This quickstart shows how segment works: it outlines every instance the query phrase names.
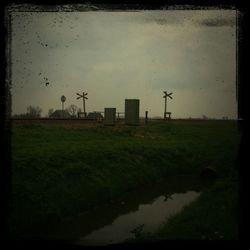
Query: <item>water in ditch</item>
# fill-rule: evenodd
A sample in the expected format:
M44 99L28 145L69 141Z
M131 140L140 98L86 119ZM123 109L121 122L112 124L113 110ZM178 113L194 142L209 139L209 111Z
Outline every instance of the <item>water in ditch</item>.
M169 217L181 212L182 208L196 199L202 192L203 186L200 180L194 177L188 176L170 177L156 184L148 184L130 192L124 194L115 200L111 200L104 204L98 206L89 211L84 211L76 217L69 219L69 218L55 225L48 225L46 229L39 233L39 237L53 238L67 240L74 244L81 245L101 245L117 243L121 243L129 238L133 238L137 229L143 232L154 232L163 223L167 221Z

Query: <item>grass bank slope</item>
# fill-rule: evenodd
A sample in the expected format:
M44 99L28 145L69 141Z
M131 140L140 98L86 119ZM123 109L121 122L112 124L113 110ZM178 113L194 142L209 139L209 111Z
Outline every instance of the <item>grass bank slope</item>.
M182 174L199 174L201 168L209 165L214 167L218 172L219 176L226 176L234 166L240 137L237 131L237 122L229 121L183 122L177 121L169 122L151 122L147 125L132 127L121 125L110 127L99 124L91 126L70 126L34 124L12 124L12 193L10 222L12 231L17 233L24 232L33 224L59 219L67 215L73 215L84 209L88 209L131 189L154 182L167 175Z

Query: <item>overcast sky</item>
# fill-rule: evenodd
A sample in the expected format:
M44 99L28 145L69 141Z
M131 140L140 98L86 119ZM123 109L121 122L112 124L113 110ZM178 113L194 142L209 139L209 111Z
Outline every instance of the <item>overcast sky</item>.
M46 116L50 108L61 109L62 105L60 99L62 95L66 96L65 108L73 103L82 109L82 101L76 99L76 93L87 92L89 98L86 102L86 112L103 111L105 107L115 107L120 113L124 111L125 99L140 99L140 113L142 117L147 109L149 117L158 116L163 117L164 107L163 91L173 92L172 99L168 100L167 111L172 112L172 118L202 117L203 114L209 117L218 118L225 116L232 118L237 118L236 82L236 10L167 10L147 11L100 11L78 12L12 12L12 40L11 45L12 67L12 114L25 113L28 105L39 106L43 109L42 115ZM49 81L48 87L44 84Z

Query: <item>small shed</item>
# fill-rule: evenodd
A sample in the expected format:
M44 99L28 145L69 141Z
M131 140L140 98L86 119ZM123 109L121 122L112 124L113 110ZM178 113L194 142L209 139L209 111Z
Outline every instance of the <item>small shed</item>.
M102 114L99 112L89 112L87 116L88 119L98 120L102 120L103 118Z
M104 125L115 125L116 115L116 108L105 108L104 111Z
M128 125L139 125L139 99L125 99L125 124Z
M67 110L57 110L53 112L50 116L50 118L71 118L71 116Z

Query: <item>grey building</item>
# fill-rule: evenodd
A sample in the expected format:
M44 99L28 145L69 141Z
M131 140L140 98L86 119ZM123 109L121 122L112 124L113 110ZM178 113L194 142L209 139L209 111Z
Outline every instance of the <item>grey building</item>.
M89 112L87 116L88 119L99 120L99 119L102 120L103 118L102 114L99 112Z
M50 116L50 118L71 118L71 116L68 111L64 110L57 110L53 112Z
M104 111L104 125L115 125L116 115L116 108L105 108Z
M128 125L139 125L139 99L125 99L125 124Z

